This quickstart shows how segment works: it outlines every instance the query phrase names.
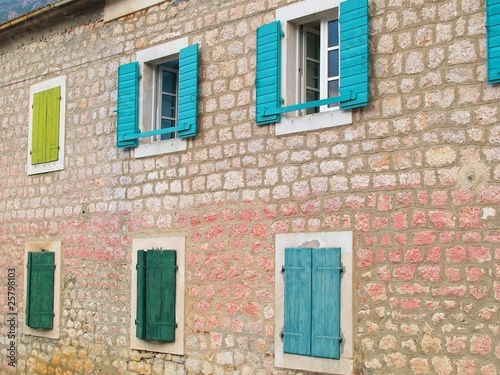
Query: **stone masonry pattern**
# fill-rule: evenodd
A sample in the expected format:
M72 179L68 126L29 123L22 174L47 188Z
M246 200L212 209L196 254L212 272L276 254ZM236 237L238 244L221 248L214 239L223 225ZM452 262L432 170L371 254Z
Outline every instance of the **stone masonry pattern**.
M277 137L273 126L255 125L255 28L274 20L276 8L296 2L292 0L184 0L163 3L104 24L102 2L98 1L71 16L54 18L47 27L30 20L26 30L0 39L0 239L1 373L33 374L296 375L308 372L275 368L274 358L274 306L275 234L351 230L354 238L354 374L379 374L498 375L500 366L500 86L486 84L485 0L370 0L370 105L353 111L353 124L328 129ZM185 36L200 46L199 132L184 152L134 159L128 150L116 148L117 66L134 60L136 51ZM129 334L130 320L131 246L133 238L160 235L186 236L185 356L130 350ZM18 303L23 306L24 243L41 240L61 240L63 255L61 334L58 340L22 335L22 324L18 323L17 372L7 365L7 268L16 268ZM26 173L28 134L29 90L33 83L63 75L67 76L65 170L30 176Z

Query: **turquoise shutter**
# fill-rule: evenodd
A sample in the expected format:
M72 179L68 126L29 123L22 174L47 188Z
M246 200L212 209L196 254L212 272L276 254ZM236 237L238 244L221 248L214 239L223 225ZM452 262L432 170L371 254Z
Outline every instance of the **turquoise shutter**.
M486 0L486 20L487 42L487 75L489 84L500 83L500 0Z
M145 317L146 323L146 338L149 340L169 342L175 341L175 330L176 326L175 313L176 275L176 252L173 250L150 250L147 252L146 275L146 313Z
M136 266L137 278L136 317L135 321L136 329L136 337L140 339L146 339L145 319L146 299L146 252L140 249L137 253L137 264Z
M284 276L284 326L283 330L284 352L294 354L311 355L311 293L312 289L311 266L311 249L305 248L286 248L285 253Z
M139 133L138 121L139 101L139 65L137 61L119 66L118 71L117 113L117 147L135 147L139 144L137 139L127 140L123 140L124 135L133 135Z
M275 110L281 106L281 39L282 35L280 21L275 22L261 26L257 29L256 52L256 124L263 125L280 121L280 114L267 115L265 110Z
M341 287L340 283L341 279L341 248L321 248L312 250L312 319L311 356L340 359L340 299Z
M178 116L178 126L185 129L178 131L178 138L185 138L195 136L197 132L198 96L198 44L194 44L180 50L179 61L179 93Z
M340 3L340 14L339 18L340 30L340 96L347 95L351 92L355 94L351 99L340 102L340 108L344 110L364 106L368 104L369 96L369 48L368 44L369 40L368 19L368 0L347 0Z
M27 271L27 285L26 308L26 325L31 328L38 329L53 329L54 303L54 282L55 252L28 252Z

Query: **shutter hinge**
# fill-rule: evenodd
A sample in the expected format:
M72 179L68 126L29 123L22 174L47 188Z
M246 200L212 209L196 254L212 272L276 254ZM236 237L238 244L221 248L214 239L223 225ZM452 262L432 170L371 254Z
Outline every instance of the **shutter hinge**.
M284 333L282 329L280 332L280 338L283 339L284 337Z
M285 273L285 268L283 264L281 268L281 273Z
M285 34L282 29L280 35L281 33L281 37L284 37L285 35Z

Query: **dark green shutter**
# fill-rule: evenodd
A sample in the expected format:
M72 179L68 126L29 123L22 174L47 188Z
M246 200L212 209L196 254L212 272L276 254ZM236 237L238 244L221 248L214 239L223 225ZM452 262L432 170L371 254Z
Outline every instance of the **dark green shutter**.
M139 65L137 61L119 66L118 71L117 111L117 147L136 147L138 144L138 139L124 140L125 135L135 135L139 133L138 121L139 103Z
M198 96L198 44L194 44L180 50L179 59L179 97L177 125L184 129L178 131L178 138L185 138L195 136L197 132Z
M341 287L340 283L341 279L341 248L320 248L312 250L312 324L311 347L311 355L317 357L322 357L340 359L340 302Z
M486 0L486 21L487 43L487 73L488 83L492 84L496 83L500 83L500 0Z
M55 87L44 91L33 94L33 102L32 137L31 162L33 165L50 162L57 161L59 156L59 138L60 116L60 110L61 92L60 87Z
M26 316L26 325L31 328L40 329L53 329L54 305L54 282L55 252L28 252L27 271L27 277Z
M340 96L347 95L350 93L354 93L350 100L340 101L340 108L344 110L364 106L368 104L369 94L369 40L368 17L368 0L347 0L340 3L340 14L339 18L340 32Z
M282 35L280 22L277 21L261 26L257 29L256 52L256 123L259 125L267 124L280 121L280 114L270 115L266 114L266 110L273 110L281 107L281 97L280 93L281 87L281 39Z
M284 352L294 354L307 355L311 355L311 296L312 288L311 267L312 261L310 248L286 248L285 253L284 276L284 326L283 328Z
M136 336L141 339L154 341L171 342L175 341L176 318L175 314L176 278L176 254L175 250L150 250L146 251L138 250L137 277L137 301Z

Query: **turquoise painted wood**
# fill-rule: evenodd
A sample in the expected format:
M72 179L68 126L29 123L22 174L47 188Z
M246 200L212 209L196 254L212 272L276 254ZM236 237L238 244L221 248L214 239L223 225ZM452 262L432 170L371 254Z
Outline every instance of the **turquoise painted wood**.
M137 253L137 262L136 266L137 286L136 311L135 326L136 324L136 337L140 339L146 339L145 315L146 305L146 252L143 250L139 250Z
M176 326L175 309L176 277L176 254L175 250L150 250L147 252L146 275L146 297L147 297L145 318L146 322L146 338L150 340L167 342L171 342L175 341L175 330Z
M54 305L54 286L55 252L28 252L27 271L27 277L26 316L26 325L31 328L38 329L53 329Z
M198 54L198 44L194 44L180 50L179 61L179 92L178 115L178 126L180 130L178 132L178 138L186 138L195 136L197 132L198 100L198 67L199 63Z
M279 114L266 115L266 110L273 110L281 106L281 38L282 36L281 25L279 21L274 22L258 27L256 41L256 124L261 125L279 122L281 118Z
M286 248L285 253L284 276L284 306L283 349L285 353L307 355L311 355L311 299L312 285L311 270L312 261L310 248Z
M341 283L341 248L321 248L312 250L312 313L311 356L338 359L340 358L340 341Z
M137 139L125 140L125 135L134 135L139 133L138 119L139 105L139 65L137 61L119 66L118 71L117 113L117 147L121 148L126 147L135 147L139 144Z
M489 84L500 83L500 0L486 0L486 20L487 42L487 80Z
M369 39L368 16L368 0L347 0L340 3L340 14L339 18L340 30L340 95L344 95L351 91L355 94L355 99L344 101L339 104L342 110L361 107L367 105L369 100Z

